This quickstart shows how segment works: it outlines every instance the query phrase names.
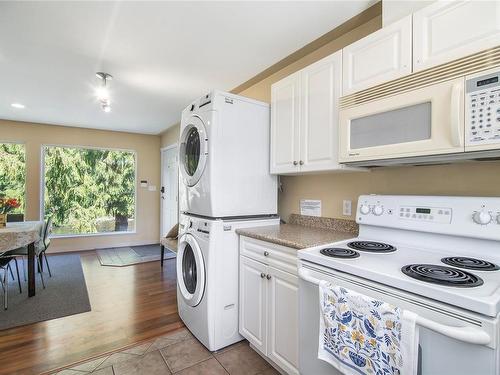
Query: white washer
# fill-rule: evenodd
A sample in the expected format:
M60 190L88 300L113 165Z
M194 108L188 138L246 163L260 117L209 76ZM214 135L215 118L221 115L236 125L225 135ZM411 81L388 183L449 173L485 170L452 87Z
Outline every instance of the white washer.
M199 341L203 343L209 350L215 351L244 339L238 333L238 261L239 255L238 236L234 230L240 228L273 225L279 224L279 217L240 221L230 220L210 219L180 214L180 233L177 260L177 298L179 315L187 327Z
M268 104L243 97L218 91L213 91L189 105L183 112L181 120L179 158L180 171L179 206L181 212L219 218L277 214L277 177L270 174L270 164L269 160L270 150L270 113Z

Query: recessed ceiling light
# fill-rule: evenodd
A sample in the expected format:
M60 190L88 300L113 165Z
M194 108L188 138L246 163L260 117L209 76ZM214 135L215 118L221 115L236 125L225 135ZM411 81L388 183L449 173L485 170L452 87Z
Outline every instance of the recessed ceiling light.
M14 108L20 109L24 109L25 107L26 106L20 103L13 103L10 105Z

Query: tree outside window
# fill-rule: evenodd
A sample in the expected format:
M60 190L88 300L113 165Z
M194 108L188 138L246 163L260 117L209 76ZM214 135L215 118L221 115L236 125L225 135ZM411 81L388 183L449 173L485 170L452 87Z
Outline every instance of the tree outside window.
M44 147L44 208L46 216L52 215L54 224L53 235L85 234L132 231L135 229L135 190L136 186L135 165L136 161L135 152L106 149L93 149L73 147L48 146Z

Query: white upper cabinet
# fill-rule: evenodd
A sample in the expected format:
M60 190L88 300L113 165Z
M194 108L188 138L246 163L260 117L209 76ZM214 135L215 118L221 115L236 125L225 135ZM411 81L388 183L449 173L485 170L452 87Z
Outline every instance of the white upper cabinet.
M410 15L359 40L343 49L343 96L347 95L366 88L410 74L412 71L412 16Z
M271 122L271 154L270 158L271 166L271 173L275 174L293 172L299 170L298 162L300 158L299 151L300 144L299 139L300 132L299 128L300 116L300 72L297 72L272 85Z
M338 164L338 103L342 86L342 51L339 51L283 79L272 86L271 111L271 174L290 174L300 172L350 170Z
M299 162L301 172L334 169L338 167L338 101L341 93L342 65L341 52L337 52L309 66L301 71L302 101L301 114L301 156Z
M500 1L465 1L443 2L439 1L414 13L413 18L414 27L413 34L414 51L413 56L413 69L417 71L441 64L500 45Z

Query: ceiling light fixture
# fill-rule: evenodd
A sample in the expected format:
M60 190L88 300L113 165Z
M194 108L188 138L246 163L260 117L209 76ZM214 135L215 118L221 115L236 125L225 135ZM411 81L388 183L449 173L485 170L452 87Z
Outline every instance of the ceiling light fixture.
M26 106L20 103L13 103L12 102L11 107L18 109L24 109L25 107Z
M97 88L95 93L97 98L100 102L102 110L107 113L111 112L110 101L110 95L109 90L106 84L113 79L112 75L104 72L97 72L96 75L101 81L101 86Z

